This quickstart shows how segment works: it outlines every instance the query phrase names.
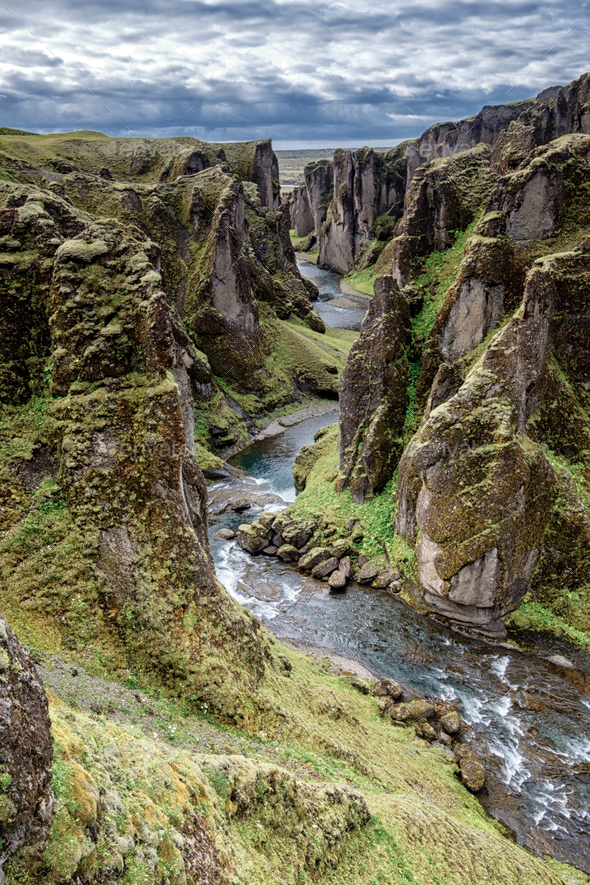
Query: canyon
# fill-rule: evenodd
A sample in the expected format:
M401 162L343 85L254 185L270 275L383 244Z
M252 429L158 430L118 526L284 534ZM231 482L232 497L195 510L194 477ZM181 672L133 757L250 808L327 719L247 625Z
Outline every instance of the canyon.
M313 161L289 201L281 197L277 161L270 141L212 145L189 138L111 138L91 131L47 136L3 129L0 136L0 693L3 735L0 753L0 880L9 883L169 883L441 881L523 883L588 882L588 845L572 830L553 842L540 829L533 840L520 833L516 806L503 812L481 740L460 701L392 682L396 673L356 672L353 652L331 665L277 639L272 624L220 583L220 549L259 563L281 563L277 596L294 581L292 604L316 594L380 601L445 631L440 647L459 629L484 649L515 648L560 677L559 690L581 724L589 681L590 449L590 74L524 102L487 108L468 120L434 125L419 138L383 152L335 150L332 160ZM293 459L295 501L256 486L231 459L272 423L278 434L296 423L298 410L319 404L321 413L339 404L338 421L319 426ZM331 315L322 304L322 269L364 280L370 291L330 296ZM531 709L542 703L521 671L518 687L501 687ZM222 549L213 537L223 506L233 514ZM327 317L355 307L362 324L329 325ZM585 778L583 750L575 789ZM267 586L257 571L251 586Z

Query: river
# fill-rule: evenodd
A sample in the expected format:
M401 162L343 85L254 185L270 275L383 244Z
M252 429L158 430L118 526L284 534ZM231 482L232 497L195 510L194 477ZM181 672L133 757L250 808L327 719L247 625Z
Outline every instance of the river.
M319 288L319 298L312 304L324 321L327 328L338 328L354 330L358 330L368 307L368 299L361 296L348 295L342 295L338 276L332 272L318 268L314 263L298 258L297 263L301 274L312 281Z
M239 523L254 519L255 510L242 515L228 511L216 517L210 528L211 548L219 578L234 598L252 611L278 638L303 642L355 659L379 677L393 677L418 695L459 701L462 718L473 727L466 738L485 759L487 785L480 797L488 812L506 824L519 842L536 853L547 853L590 873L590 697L583 672L590 673L590 662L555 642L536 653L522 652L507 644L491 644L450 629L432 618L417 613L396 596L356 585L341 594L330 594L325 585L299 573L294 567L271 557L251 557L234 543L216 537L220 527L236 528ZM213 491L233 487L277 494L285 503L295 499L291 468L299 448L312 442L316 429L337 420L337 411L291 426L281 436L254 444L231 461L249 472L248 477L215 484ZM568 668L564 655L577 664L579 669ZM275 500L267 509L279 509L285 505Z

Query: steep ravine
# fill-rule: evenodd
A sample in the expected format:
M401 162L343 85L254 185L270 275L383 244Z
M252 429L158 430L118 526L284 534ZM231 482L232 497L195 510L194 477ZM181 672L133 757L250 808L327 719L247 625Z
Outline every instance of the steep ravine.
M350 249L350 199L343 186L364 174L369 187L353 194L360 262L373 217L395 196L394 212L375 218L382 247L374 296L356 333L366 301L342 300L331 277L318 288L300 274L289 232L289 206L279 200L276 159L270 141L211 146L193 139L110 139L96 132L42 136L2 129L0 136L0 565L0 864L9 885L321 885L454 882L458 885L579 885L587 876L538 853L546 850L586 868L587 717L585 659L554 641L540 657L460 635L434 620L457 614L497 635L527 589L518 572L541 566L516 617L543 608L583 646L590 616L584 593L590 547L587 515L589 254L587 80L520 108L505 140L506 114L492 126L494 142L410 168L398 150L383 163L369 152L338 157L337 189L312 209L330 232L321 249L333 263ZM230 514L265 507L254 540L298 558L307 541L323 545L319 570L350 585L339 597L269 555L251 559L216 535ZM248 608L282 635L359 658L376 674L397 673L404 684L357 680L282 644ZM272 419L265 432L286 431L238 457L252 472L242 480L218 456L242 447ZM340 395L340 446L324 402L311 425L297 424L292 412L319 396L335 408ZM226 557L216 574L207 525L207 508L219 516L211 544ZM533 852L514 843L473 794L481 799ZM441 126L439 146L453 142L455 129ZM487 606L472 597L483 573ZM486 788L477 757L489 757ZM331 186L322 163L313 180ZM310 529L287 525L294 512ZM227 481L207 488L205 474ZM413 698L439 694L446 704ZM374 583L361 591L351 577ZM270 472L279 495L263 482Z
M249 498L277 493L287 503L295 497L289 474L298 449L312 442L315 431L336 417L335 413L294 426L276 439L253 444L233 463L249 470L249 478L230 480L212 487L213 513L210 528L210 543L218 577L238 602L250 610L280 638L318 647L361 662L378 678L392 677L418 695L459 701L461 716L473 729L467 738L485 760L487 785L480 797L485 809L508 827L520 843L536 853L548 854L590 872L589 800L590 796L590 703L587 692L590 681L590 660L556 642L535 654L522 652L506 644L496 645L468 637L414 611L395 595L352 584L345 593L329 594L327 585L301 574L291 565L267 556L252 557L231 540L221 539L218 534L224 527L235 531L240 523L251 520L258 509L215 515L219 492ZM265 506L271 511L285 505L276 500Z

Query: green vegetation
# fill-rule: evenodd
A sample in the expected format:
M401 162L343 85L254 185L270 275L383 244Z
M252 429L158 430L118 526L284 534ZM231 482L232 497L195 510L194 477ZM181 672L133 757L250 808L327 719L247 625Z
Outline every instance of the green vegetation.
M448 249L442 252L435 250L425 260L422 273L413 281L413 285L424 302L424 306L417 316L412 319L412 328L414 339L425 341L432 328L449 290L453 284L464 256L466 244L475 229L478 218L463 231L455 231L453 245Z
M308 240L308 236L299 237L295 235L295 232L292 228L290 231L290 237L292 245L296 252L300 252Z
M387 555L404 570L411 569L414 559L414 552L392 531L395 516L397 475L388 483L382 494L362 504L353 503L349 488L338 494L334 487L339 474L339 462L337 442L338 428L335 424L322 437L317 446L321 453L306 480L305 488L289 508L289 513L295 518L316 517L321 515L331 538L319 538L317 543L327 542L334 543L334 532L339 538L350 535L345 526L352 520L358 519L363 525L363 537L354 544L358 554L362 553L379 567L384 568L388 565Z
M487 817L477 799L459 783L454 758L416 738L413 729L397 726L381 716L377 699L360 694L346 678L288 648L278 646L292 667L289 679L269 667L259 690L267 710L266 720L250 731L216 724L204 709L195 714L181 703L95 677L80 668L75 678L63 658L40 656L49 693L55 752L53 783L58 804L45 854L17 858L8 865L8 885L58 884L75 875L90 881L117 874L127 885L182 885L185 868L224 883L304 885L430 885L434 882L465 885L559 885L564 881L587 885L589 878L561 864L533 857L506 837L501 826Z
M374 264L363 270L349 272L344 278L344 282L350 285L357 291L370 296L374 295L375 269Z

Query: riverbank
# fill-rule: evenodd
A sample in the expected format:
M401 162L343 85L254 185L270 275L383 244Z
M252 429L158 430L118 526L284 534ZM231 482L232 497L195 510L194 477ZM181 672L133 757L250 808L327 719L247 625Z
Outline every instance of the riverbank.
M209 537L218 577L236 600L251 611L284 643L319 663L328 675L351 673L365 678L393 678L418 697L456 701L467 728L473 728L473 749L484 762L488 786L480 797L486 811L510 828L524 846L589 869L590 841L584 830L584 770L590 760L590 749L585 736L590 732L585 663L555 644L535 653L465 633L415 610L397 595L352 583L344 593L330 593L325 582L317 580L272 555L250 556L233 539L241 524L251 522L257 512L281 509L278 501L267 506L262 501L249 512L219 511ZM309 444L318 430L302 421L279 436L251 445L240 466L249 473L251 486L235 484L234 494L278 494L286 501L295 499L291 473L293 459L300 446ZM553 832L560 832L560 840L553 840ZM223 494L233 494L226 484Z
M338 407L335 401L321 401L316 404L308 406L290 414L273 419L243 447L245 448L250 444L281 435L289 428L309 419L319 417L330 412L337 411Z
M369 291L363 291L352 286L345 278L333 271L328 271L338 279L340 291L343 295L347 295L357 297L366 302L370 301L373 293ZM307 262L317 267L317 262L320 255L316 252L303 252L295 251L296 260Z

